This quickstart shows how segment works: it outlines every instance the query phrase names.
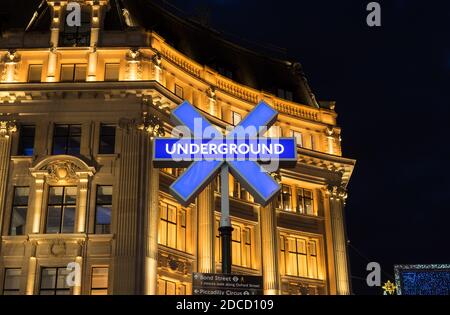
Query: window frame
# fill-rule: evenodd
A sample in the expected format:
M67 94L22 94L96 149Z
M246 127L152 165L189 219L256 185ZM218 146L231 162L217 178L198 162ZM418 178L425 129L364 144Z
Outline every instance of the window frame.
M105 185L100 184L96 185L95 203L94 224L94 234L101 235L107 234L111 234L112 222L113 201L113 185ZM110 206L110 218L109 229L108 233L101 232L97 232L97 216L98 206ZM111 187L112 192L111 193L111 203L106 203L100 202L100 204L98 200L99 189L103 187ZM101 224L103 230L106 224Z
M174 94L179 97L183 99L184 97L184 90L182 86L178 84L175 83L174 88ZM182 92L180 93L177 92Z
M29 201L29 197L30 187L28 186L14 186L13 189L13 198L11 208L11 213L9 222L8 235L10 236L14 236L25 235L26 233L26 228L28 215ZM14 216L14 211L16 207L26 207L25 221L24 226L24 230L22 234L12 234L12 223ZM26 188L28 189L27 200L26 204L17 204L15 203L16 191L21 188Z
M91 266L90 272L91 270L90 281L90 285L89 294L92 295L108 295L109 291L109 275L110 273L109 266ZM106 277L106 287L93 287L94 277L94 269L105 269L107 270ZM93 292L98 291L105 291L106 289L106 294L92 294Z
M58 186L48 186L47 203L46 215L45 228L45 234L71 234L75 232L75 227L77 212L77 206L78 198L77 200L78 191L78 187L72 185L62 186ZM60 216L59 221L59 232L48 232L49 207L51 206L54 207L59 206ZM74 206L74 224L72 232L63 232L64 228L64 220L65 208L68 206ZM50 194L51 188L55 188L63 188L61 199L61 204L50 204L50 199L51 195ZM75 199L75 203L65 203L66 189L68 188L75 188L76 190Z
M81 152L81 143L83 131L82 130L82 124L60 123L62 124L56 123L53 125L52 146L52 155L57 155L61 154L70 155L79 155ZM55 138L64 138L65 142L64 149L62 153L55 153ZM69 146L71 137L79 137L79 142L78 153L72 153L73 149ZM67 126L68 132L67 134L63 136L59 135L56 135L55 131L58 126ZM73 126L79 126L80 132L79 134L73 134L71 130Z
M17 151L17 155L20 156L33 156L35 152L34 153L36 130L36 125L32 124L25 124L20 126L19 131L19 135ZM24 154L25 152L25 147L23 146L24 138L33 140L32 141L32 151L34 151L30 154ZM27 135L25 136L23 131L27 128L33 128L33 135L31 136Z
M56 293L58 292L69 292L68 296L69 295L71 295L72 291L70 287L64 288L58 288L58 282L59 270L63 270L68 272L67 267L53 267L41 266L40 269L39 290L38 294L41 295L45 295L40 293L43 291L53 292L54 294L51 295L61 295ZM55 269L56 272L55 277L55 281L54 286L52 289L46 288L42 288L43 274L45 269ZM64 283L66 283L65 280Z
M27 83L41 83L42 81L42 76L43 64L29 64L28 66L27 79ZM33 67L41 67L40 74L39 80L30 80L30 75L32 66Z
M115 154L116 148L116 139L117 129L117 125L110 123L100 123L99 127L99 131L98 140L99 140L98 145L98 149L97 147L98 154ZM103 151L102 148L102 139L105 137L113 137L114 141L114 143L112 147L112 152L108 151L108 152ZM102 128L104 127L113 127L114 129L114 133L112 134L103 134L102 132Z
M159 204L160 218L159 222L158 243L164 246L183 252L187 252L187 246L188 216L189 212L188 209L178 206L166 201L160 200ZM169 244L169 236L173 228L175 231L174 247L172 244ZM169 217L169 208L176 212L174 216L175 220L176 221L172 221ZM185 225L186 226L182 226L181 215L184 211ZM165 206L165 218L162 214L162 211Z
M16 289L6 289L7 274L9 270L19 270L20 272L19 278L20 277L22 276L22 268L18 268L12 267L13 268L6 267L8 268L4 268L4 274L2 290L2 295L19 295L21 290L20 282L20 278L19 281L19 287ZM5 294L5 292L15 292L12 294ZM17 294L14 294L15 293Z
M61 63L60 68L60 82L86 82L87 72L87 63ZM63 80L62 76L63 72L62 71L63 67L69 67L67 66L72 66L72 79L67 80ZM83 79L82 80L76 79L76 73L77 67L81 67L81 66L85 68L85 75Z
M303 215L313 216L317 216L316 211L315 213L314 198L314 190L310 189L304 188L297 186L296 189L296 212ZM306 200L309 200L311 203L311 213L308 213L306 205ZM305 191L309 192L311 195L311 197L306 197Z
M104 72L104 81L107 82L115 82L119 81L120 75L120 63L116 63L110 62L109 63L105 63ZM116 66L118 67L117 72L117 79L107 79L107 70L108 66Z

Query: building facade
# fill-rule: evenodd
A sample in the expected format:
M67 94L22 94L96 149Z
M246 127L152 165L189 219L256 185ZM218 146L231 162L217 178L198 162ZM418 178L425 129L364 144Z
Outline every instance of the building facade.
M264 294L350 294L350 288L344 217L345 191L356 161L341 156L340 134L333 102L318 102L310 89L299 64L266 56L222 39L214 31L183 19L158 4L148 3L140 11L123 0L80 0L81 26L67 25L68 1L47 0L29 14L30 22L21 28L3 30L0 46L0 293L6 294L192 294L192 272L221 272L218 224L220 209L219 179L209 185L189 207L181 207L169 193L169 187L183 169L154 169L151 162L151 144L153 136L171 133L170 111L185 99L191 102L220 129L235 125L262 99L279 112L278 120L268 132L271 136L295 136L298 144L298 163L294 169L282 169L274 176L282 185L281 194L268 206L261 208L230 174L230 207L232 218L232 268L235 273L263 276ZM73 262L82 279L72 287L64 281L70 271L66 267ZM227 67L227 59L239 62ZM218 58L205 58L206 52Z

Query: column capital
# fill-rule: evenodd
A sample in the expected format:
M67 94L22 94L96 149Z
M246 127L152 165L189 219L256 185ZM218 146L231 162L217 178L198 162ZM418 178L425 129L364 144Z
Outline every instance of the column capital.
M17 126L15 121L13 120L0 120L0 139L3 138L7 139L8 138L9 138L11 134L17 131Z
M329 196L331 200L336 199L344 201L347 199L347 191L345 187L341 186L332 185L328 185L326 189L328 190L326 192Z

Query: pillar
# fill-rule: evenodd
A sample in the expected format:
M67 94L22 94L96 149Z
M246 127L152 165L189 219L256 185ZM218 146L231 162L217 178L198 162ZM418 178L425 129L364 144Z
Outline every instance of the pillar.
M153 167L152 154L152 139L150 139L150 145L148 145L149 157L149 164L147 173L149 174L147 185L147 194L148 198L146 210L146 222L145 226L146 234L146 252L144 266L145 264L144 278L144 293L148 295L156 295L157 287L158 246L158 236L159 214L159 169Z
M262 269L264 293L266 295L273 295L280 294L280 277L278 265L278 248L277 243L278 237L277 232L276 213L275 208L273 203L271 203L265 207L260 207L261 242L262 246Z
M345 228L343 212L344 206L344 201L346 197L346 193L344 189L336 186L329 187L330 218L333 242L333 248L335 269L336 285L336 293L339 295L350 295L350 288L348 266L347 248Z
M51 26L50 45L50 49L48 59L47 71L47 75L46 82L55 82L56 78L55 76L57 69L56 70L57 62L57 52L56 48L58 47L59 39L59 29L61 20L62 8L61 3L57 2L49 2L51 9Z
M10 135L17 130L16 126L14 122L6 121L0 121L0 218L6 217L4 215L6 195L6 191L8 180L8 175L10 158L11 146L11 140ZM3 224L0 227L0 235L2 235L2 229Z
M78 189L79 193L78 200L78 210L77 212L78 216L77 220L76 233L85 233L86 231L86 218L87 210L88 188L88 183L89 179L88 174L79 174L80 178L79 179Z
M205 273L215 273L215 257L214 252L215 240L214 197L214 191L213 184L209 184L199 195L197 198L197 224L198 228L197 249L198 254L197 257L197 271Z
M32 174L35 178L34 189L34 201L32 211L33 214L32 219L32 233L36 234L40 233L40 225L42 208L43 192L44 189L45 177L48 173L44 171L39 172L33 172Z
M116 236L114 243L113 280L113 290L112 294L136 294L138 290L136 280L138 272L137 265L137 245L139 233L138 217L140 210L140 201L139 185L142 173L140 157L143 145L141 133L131 126L125 126L119 125L120 129L121 143L119 167L119 175L115 187L117 194L115 201L116 207L113 228L113 232Z

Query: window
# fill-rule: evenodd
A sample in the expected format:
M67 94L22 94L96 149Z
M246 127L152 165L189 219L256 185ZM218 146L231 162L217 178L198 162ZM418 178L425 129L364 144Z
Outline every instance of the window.
M283 184L280 192L278 196L278 205L279 209L280 209L288 211L292 211L292 198L291 187L287 185Z
M293 99L293 95L292 91L287 90L283 89L278 89L277 92L277 96L284 99L292 101Z
M112 202L112 186L97 186L95 218L95 234L107 234L111 233L111 224Z
M160 206L160 220L159 239L159 243L166 246L177 249L181 251L186 251L186 228L187 224L186 209L180 209L173 205L161 201Z
M315 215L314 211L313 200L313 194L311 190L304 189L299 187L296 188L297 194L297 209L296 209L298 213L310 215Z
M70 289L66 282L66 278L70 271L65 268L67 267L57 267L53 268L42 268L41 271L40 288L39 295L70 295Z
M86 74L87 68L86 64L62 64L61 67L60 81L63 82L79 82L86 81Z
M183 88L180 86L176 84L175 85L175 95L176 95L181 98L185 97L183 95Z
M35 64L36 65L29 65L28 72L28 82L30 83L41 82L42 69L42 65L40 63L39 65Z
M25 233L27 214L28 205L29 187L14 187L14 195L12 209L10 226L9 235L24 235Z
M47 212L47 218L46 233L73 233L74 229L76 206L76 202L77 188L69 186L54 186L49 188L49 192Z
M105 65L105 70L104 81L117 81L119 80L119 76L120 64L112 63L108 63L106 64Z
M108 268L106 267L94 267L92 268L91 279L91 289L90 294L93 295L107 295L108 293Z
M6 271L5 272L3 290L3 295L16 295L20 294L20 287L21 269L19 268L8 268L4 270Z
M89 46L90 42L91 20L91 14L87 7L82 7L81 14L81 26L70 26L66 23L61 23L63 24L63 28L60 33L59 45L63 47L85 47ZM66 21L67 15L71 12L66 12L66 14L63 18L63 21Z
M281 135L281 130L280 126L273 125L268 129L267 134L268 137L280 137Z
M314 135L311 134L310 136L311 150L314 150L315 148L315 146Z
M297 146L303 147L303 142L302 133L297 131L291 130L291 137L294 137L296 140Z
M99 151L99 154L114 154L115 150L115 144L116 126L111 124L101 124L100 127Z
M235 198L240 199L247 200L247 193L246 191L238 181L238 180L233 177L232 179L233 181L233 187L232 196Z
M158 278L158 284L157 282L158 287L157 292L158 290L158 295L186 295L186 287L187 286L182 283L178 283L175 281L168 280L166 279Z
M241 114L238 113L233 111L232 114L232 124L235 126L241 122L242 118Z
M252 268L252 229L249 227L236 224L232 224L233 229L232 234L232 265L240 266L245 267ZM216 241L216 253L215 257L217 262L221 262L222 256L222 246L221 242L220 233L218 229L220 225L219 220L216 220L216 227L215 231Z
M317 246L318 242L315 240L311 240L306 238L280 235L280 263L281 273L284 274L294 276L314 278L318 278L318 267Z
M35 130L35 126L33 125L23 125L20 127L19 142L18 151L18 155L25 156L32 156L34 151Z
M54 126L53 139L53 147L52 154L70 154L75 155L80 153L81 131L81 125L77 124L58 124Z

